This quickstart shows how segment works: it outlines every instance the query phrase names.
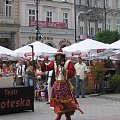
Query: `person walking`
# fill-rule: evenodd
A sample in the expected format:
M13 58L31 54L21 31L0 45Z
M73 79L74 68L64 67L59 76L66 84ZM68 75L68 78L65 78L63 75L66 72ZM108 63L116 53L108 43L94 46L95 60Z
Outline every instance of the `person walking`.
M49 62L49 64L45 64L43 60L43 62L41 67L42 69L42 71L48 71L53 70L55 71L56 81L55 81L52 89L50 102L50 106L54 108L54 110L57 115L56 119L54 120L60 120L62 116L62 114L65 114L66 120L71 120L71 115L73 115L75 111L76 110L78 110L82 113L80 114L84 114L84 113L80 108L76 99L73 93L73 87L71 83L70 84L70 80L74 75L75 77L75 72L76 72L73 64L70 60L66 60L65 55L60 47L55 55L55 60Z
M87 67L85 63L83 61L82 63L82 58L80 57L78 57L78 62L74 65L76 70L76 77L75 75L76 79L76 85L75 90L76 94L76 98L79 98L80 92L81 89L81 97L84 98L85 98L85 93L86 95L85 91L85 87L86 81L85 81L87 74Z

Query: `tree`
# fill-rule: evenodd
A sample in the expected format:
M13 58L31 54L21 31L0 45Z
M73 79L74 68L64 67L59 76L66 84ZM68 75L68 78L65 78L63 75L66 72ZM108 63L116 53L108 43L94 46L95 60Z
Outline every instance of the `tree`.
M96 35L96 40L101 42L110 44L120 39L120 33L119 35L118 31L117 31L103 30L102 32L98 32Z

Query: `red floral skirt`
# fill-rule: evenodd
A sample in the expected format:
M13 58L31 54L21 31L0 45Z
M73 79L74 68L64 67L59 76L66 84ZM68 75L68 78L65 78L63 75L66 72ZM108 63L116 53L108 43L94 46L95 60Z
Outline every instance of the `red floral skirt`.
M63 114L67 112L69 112L71 115L74 114L75 110L77 109L78 103L73 93L70 89L70 87L68 81L62 80L56 80L53 86L52 93L51 92L51 97L50 106L53 107L54 107L54 109L55 113L59 114Z

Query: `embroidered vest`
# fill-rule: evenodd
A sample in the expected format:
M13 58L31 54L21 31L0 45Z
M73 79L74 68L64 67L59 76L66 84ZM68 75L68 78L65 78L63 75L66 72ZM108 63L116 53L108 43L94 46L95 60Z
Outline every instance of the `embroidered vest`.
M71 60L67 60L64 65L64 67L58 66L57 68L56 62L54 62L54 66L55 72L56 80L66 80L67 79L67 75L68 71L67 72L68 65L70 61ZM66 70L66 75L64 77L63 73L63 69Z

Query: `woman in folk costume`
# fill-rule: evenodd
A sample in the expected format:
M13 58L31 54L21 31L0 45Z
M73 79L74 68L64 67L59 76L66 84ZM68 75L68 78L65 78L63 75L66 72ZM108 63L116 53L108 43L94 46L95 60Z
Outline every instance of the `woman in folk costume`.
M73 93L73 87L69 80L74 76L75 76L75 72L76 72L73 64L70 60L66 60L65 58L65 54L63 54L63 52L61 48L60 48L55 55L55 61L50 61L50 63L48 64L42 63L42 70L45 71L55 70L56 81L55 82L53 86L51 95L50 106L54 108L54 110L57 115L57 116L56 120L60 120L62 116L62 114L65 114L66 118L66 120L71 120L71 115L73 115L76 109L77 110L78 110L82 113L80 114L84 114L84 113L80 108L76 99Z

